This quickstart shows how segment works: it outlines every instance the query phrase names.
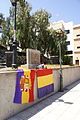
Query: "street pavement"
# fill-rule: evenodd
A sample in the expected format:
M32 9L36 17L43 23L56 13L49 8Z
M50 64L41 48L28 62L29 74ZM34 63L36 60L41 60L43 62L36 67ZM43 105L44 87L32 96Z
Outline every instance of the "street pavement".
M80 120L80 80L76 82L69 86L65 88L63 92L58 92L55 94L49 97L38 103L27 109L12 117L7 120Z

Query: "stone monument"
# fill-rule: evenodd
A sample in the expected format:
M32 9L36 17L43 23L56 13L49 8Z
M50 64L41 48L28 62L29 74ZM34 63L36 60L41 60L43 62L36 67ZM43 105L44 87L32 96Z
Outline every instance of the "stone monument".
M36 68L40 63L40 51L32 49L27 49L26 52L26 56L27 66L28 70L30 68Z

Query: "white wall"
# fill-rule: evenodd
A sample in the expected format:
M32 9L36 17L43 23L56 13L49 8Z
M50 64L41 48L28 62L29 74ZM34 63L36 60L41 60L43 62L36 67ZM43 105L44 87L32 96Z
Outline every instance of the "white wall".
M63 71L63 85L64 87L71 84L71 83L80 79L80 67L77 66L75 67L64 68Z
M15 95L16 76L16 72L14 71L10 72L12 71L7 71L9 72L0 72L0 120L3 120L17 113L30 106L32 104L23 104L25 105L15 104L13 103L14 93ZM63 68L62 73L63 71L63 85L64 87L70 84L75 81L80 79L80 67L71 67L67 68ZM54 89L54 93L58 91L60 87L60 82L59 69L54 69L53 71ZM38 102L39 101L41 100L37 99L37 95L36 82L35 83L35 101L34 103Z

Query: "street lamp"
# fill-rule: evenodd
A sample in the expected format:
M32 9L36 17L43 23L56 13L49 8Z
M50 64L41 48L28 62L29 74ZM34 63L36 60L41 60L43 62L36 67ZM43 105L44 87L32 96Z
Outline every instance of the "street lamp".
M16 68L17 66L16 67L17 58L16 60L17 50L16 37L16 11L17 1L19 0L10 0L12 4L13 7L14 5L14 34L13 43L12 48L13 46L13 53L12 64L12 68Z
M59 49L59 58L60 70L60 92L64 91L63 90L63 82L62 69L62 63L61 50L61 41L59 41L58 45ZM57 32L59 33L57 35L59 36L57 36L59 40L61 39L62 32L63 31L59 29Z
M62 93L63 89L63 83L62 70L62 64L61 51L61 43L59 41L59 57L60 69L60 90Z

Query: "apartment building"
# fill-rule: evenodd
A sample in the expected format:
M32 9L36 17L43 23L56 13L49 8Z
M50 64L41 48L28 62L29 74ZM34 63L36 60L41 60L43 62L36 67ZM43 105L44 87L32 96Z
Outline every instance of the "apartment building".
M50 23L50 28L51 28L55 30L56 30L60 29L64 31L64 21L60 20L62 21L54 22Z
M55 30L60 29L64 31L65 32L67 30L69 30L69 34L67 34L67 40L65 40L71 43L67 46L68 53L68 56L71 56L72 60L72 63L75 65L80 65L80 24L76 25L73 25L73 22L67 22L67 23L61 20L61 21L51 23L50 26L50 28L53 28Z
M67 23L61 20L61 21L50 23L50 28L54 28L52 29L56 30L60 29L64 31L64 32L69 31L69 33L67 35L67 40L66 41L70 43L67 47L68 51L70 51L72 55L74 47L73 40L73 22L67 22Z
M73 59L73 64L80 65L80 24L76 25L74 25L73 28L73 35L74 43L74 47L73 54L74 52Z
M72 58L72 64L73 62L73 52L74 48L73 35L73 22L67 22L67 23L61 20L61 21L51 23L50 25L50 29L51 28L55 30L56 30L60 29L64 31L64 32L69 31L68 35L67 33L66 36L67 34L67 38L66 42L70 43L67 45L67 51L68 55Z

